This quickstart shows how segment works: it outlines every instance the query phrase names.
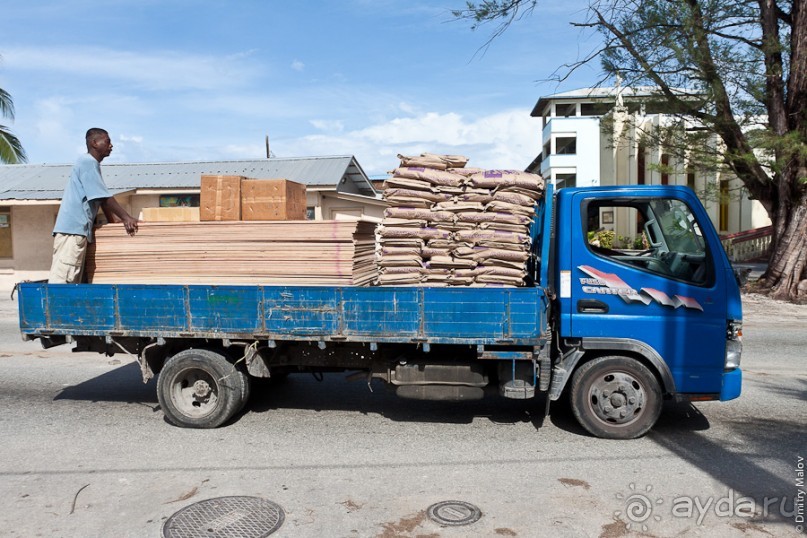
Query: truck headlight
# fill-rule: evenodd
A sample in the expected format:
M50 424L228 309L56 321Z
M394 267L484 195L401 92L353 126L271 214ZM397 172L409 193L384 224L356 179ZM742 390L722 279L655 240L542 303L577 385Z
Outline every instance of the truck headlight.
M739 368L741 359L742 349L742 322L738 320L729 320L727 324L727 335L724 369L729 370Z

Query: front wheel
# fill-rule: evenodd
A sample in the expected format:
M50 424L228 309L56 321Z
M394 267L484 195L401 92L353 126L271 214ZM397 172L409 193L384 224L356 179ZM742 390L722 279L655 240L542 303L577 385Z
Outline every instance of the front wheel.
M245 378L224 356L208 350L190 349L176 354L166 362L158 377L157 390L159 402L167 420L176 426L195 428L215 428L227 421L241 408L246 398Z
M625 357L607 356L598 358L584 364L576 370L571 383L571 400L573 413L580 424L590 433L600 438L621 439L630 439L642 436L651 429L660 415L662 406L661 388L657 379L649 369L637 360Z

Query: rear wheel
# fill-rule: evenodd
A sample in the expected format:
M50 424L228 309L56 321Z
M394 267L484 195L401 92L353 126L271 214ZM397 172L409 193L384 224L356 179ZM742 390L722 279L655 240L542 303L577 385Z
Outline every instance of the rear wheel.
M579 423L589 432L598 437L616 439L632 439L645 434L656 422L661 412L662 404L661 388L657 379L649 369L637 360L625 357L607 356L598 358L586 363L577 369L572 379L570 394L573 412Z
M215 428L227 421L242 407L248 396L248 380L224 356L208 350L190 349L176 354L167 361L160 373L157 385L158 398L167 420L177 426L195 428Z

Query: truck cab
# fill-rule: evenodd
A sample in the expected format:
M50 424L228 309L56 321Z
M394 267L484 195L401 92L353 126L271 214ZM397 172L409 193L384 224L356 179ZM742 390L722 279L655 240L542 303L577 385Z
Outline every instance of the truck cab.
M691 190L685 187L649 186L560 189L557 195L555 252L554 256L558 311L556 331L561 354L555 362L554 397L568 378L576 416L590 432L604 436L630 437L657 418L663 397L694 400L729 400L739 396L741 384L740 358L742 313L740 291L729 262L703 206Z

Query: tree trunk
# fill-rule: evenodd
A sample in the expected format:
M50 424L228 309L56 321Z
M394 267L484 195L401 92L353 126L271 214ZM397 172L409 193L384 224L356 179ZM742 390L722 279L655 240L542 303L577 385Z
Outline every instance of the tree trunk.
M799 177L804 177L806 166L798 166L790 170L790 181L781 185L788 185L792 188L782 192L778 209L774 222L772 253L768 268L760 283L770 291L770 296L777 299L803 302L807 302L807 296L799 296L797 288L801 280L807 278L807 191L800 185Z

